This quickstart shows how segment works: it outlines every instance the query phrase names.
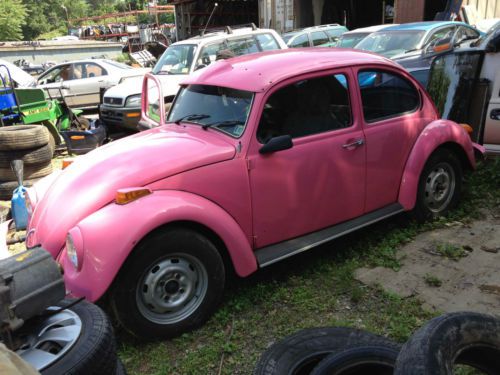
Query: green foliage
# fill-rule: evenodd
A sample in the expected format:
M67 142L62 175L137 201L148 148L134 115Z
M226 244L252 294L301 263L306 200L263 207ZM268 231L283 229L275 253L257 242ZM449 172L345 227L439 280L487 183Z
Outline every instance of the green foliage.
M0 40L6 41L22 39L22 27L26 21L26 9L21 0L0 0Z
M437 243L435 246L435 252L440 255L447 258L457 261L461 258L466 256L468 255L467 251L460 246L454 244L448 243Z
M430 274L426 274L424 278L425 281L427 285L435 287L439 287L442 285L442 281L437 277Z

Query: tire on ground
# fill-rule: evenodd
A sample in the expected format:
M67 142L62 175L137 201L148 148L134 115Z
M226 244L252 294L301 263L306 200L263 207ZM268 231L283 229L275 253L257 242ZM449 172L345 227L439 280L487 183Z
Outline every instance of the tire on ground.
M90 120L87 118L82 116L78 116L74 121L72 125L72 130L74 127L74 129L82 131L90 129Z
M49 131L44 125L12 125L12 126L0 127L0 151L2 151L32 149L46 145L49 141Z
M111 305L117 319L123 327L135 336L149 338L160 338L174 337L200 326L211 316L222 299L225 281L225 270L222 258L216 247L204 236L193 230L181 227L174 227L153 233L140 243L128 258L119 273L111 291Z
M420 176L418 187L416 204L412 215L419 221L429 220L445 214L457 205L460 198L461 193L463 173L461 164L455 153L445 148L441 148L431 154L424 167ZM449 190L445 188L449 182ZM445 193L449 191L449 194Z
M24 179L34 179L43 177L49 175L53 170L51 162L50 162L37 166L25 166L23 170L23 175ZM0 181L16 181L16 175L10 167L2 167L0 170Z
M84 375L107 375L115 373L117 364L116 345L112 326L110 320L102 310L97 306L86 301L82 301L68 308L78 315L82 323L82 332L73 347L55 363L41 371L41 375L57 375L61 374ZM60 302L58 306L65 307L74 301L68 299Z
M13 192L18 186L18 185L17 181L8 181L6 182L0 181L0 200L10 200L12 197ZM23 186L28 187L32 186L39 179L33 179L31 180L24 180L23 182Z
M387 338L356 329L341 327L325 327L321 328L314 328L302 330L276 343L264 352L258 361L253 375L279 375L283 374L292 375L309 375L315 366L328 355L352 348L370 345L382 345L399 350L399 345Z
M311 375L332 375L330 374L341 375L345 374L354 375L364 375L368 374L377 375L392 375L399 350L391 346L377 344L379 345L357 347L348 349L338 353L331 354L321 361L313 370Z
M23 161L25 166L46 164L48 162L52 159L54 150L49 146L51 145L47 144L46 145L32 149L4 151L0 151L0 168L10 168L10 162L13 160L19 159Z
M454 364L464 364L482 371L487 374L500 374L500 320L490 315L468 312L460 312L446 314L431 320L425 325L414 333L403 347L397 359L394 374L399 375L422 375L426 374L441 375L452 375Z

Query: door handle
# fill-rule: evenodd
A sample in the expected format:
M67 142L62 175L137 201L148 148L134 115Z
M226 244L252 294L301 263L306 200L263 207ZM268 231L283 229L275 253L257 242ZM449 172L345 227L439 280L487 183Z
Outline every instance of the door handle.
M345 149L356 147L358 147L364 144L364 140L363 139L359 139L351 143L348 143L341 146Z
M493 109L490 113L490 119L496 120L500 120L500 109Z

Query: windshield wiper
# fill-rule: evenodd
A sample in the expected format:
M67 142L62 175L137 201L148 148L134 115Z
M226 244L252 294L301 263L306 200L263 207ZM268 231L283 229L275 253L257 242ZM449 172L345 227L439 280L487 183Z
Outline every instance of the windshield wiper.
M170 121L178 125L180 125L181 121L186 120L188 121L199 120L211 117L210 115L204 114L189 114L184 116L183 116L176 120Z
M210 127L226 127L238 125L243 125L246 123L240 120L227 120L225 121L220 121L202 125L202 128L205 130Z

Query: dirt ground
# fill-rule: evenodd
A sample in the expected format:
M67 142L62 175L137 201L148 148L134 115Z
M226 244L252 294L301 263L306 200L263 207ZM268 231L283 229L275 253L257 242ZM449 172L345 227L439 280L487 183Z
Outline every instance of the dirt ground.
M421 300L424 308L439 312L463 311L465 310L486 313L497 313L500 302L500 274L499 270L500 258L500 212L484 212L484 218L468 223L454 222L449 227L423 233L417 236L415 240L401 248L398 253L401 265L398 271L382 267L358 269L355 274L356 279L367 285L378 285L388 291L403 297L415 296Z

